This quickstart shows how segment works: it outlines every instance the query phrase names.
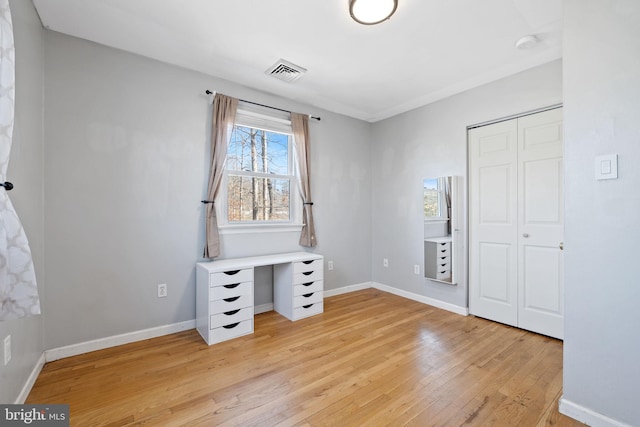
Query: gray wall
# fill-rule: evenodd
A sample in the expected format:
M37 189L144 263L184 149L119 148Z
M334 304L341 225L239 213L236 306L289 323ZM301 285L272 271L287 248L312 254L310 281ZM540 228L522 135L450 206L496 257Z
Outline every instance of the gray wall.
M250 100L321 116L323 121L311 123L312 155L312 189L318 240L316 251L335 263L334 271L325 271L326 289L370 281L371 214L370 124L238 86L229 82L45 30L45 173L47 306L46 349L195 318L195 263L200 261L204 242L203 208L200 202L206 193L211 107L205 88ZM298 244L299 233L222 235L222 258L304 250ZM168 283L168 298L156 298L156 284ZM269 292L256 291L258 305L267 302Z
M7 179L15 184L15 188L9 193L29 239L38 282L41 300L44 295L44 277L43 273L44 259L43 204L43 54L44 46L40 21L31 3L23 0L11 0L10 5L12 13L16 51L16 107L13 144ZM0 362L0 403L14 403L42 353L43 349L43 315L29 318L0 322L0 346L5 337L10 334L12 342L12 360L6 367Z
M372 262L373 281L463 307L467 307L467 277L466 272L459 277L458 286L453 286L429 281L414 273L413 266L417 263L424 272L423 250L424 226L422 204L422 179L450 175L463 176L465 192L462 196L463 212L466 212L467 142L466 126L560 103L562 99L562 64L558 60L539 67L511 76L374 124L373 129L373 242ZM462 220L462 241L466 241L466 215ZM389 259L389 268L383 268L382 258ZM466 266L466 246L462 251L465 257L461 262Z
M640 324L640 263L636 260L640 238L640 170L638 166L640 155L640 3L634 0L601 1L597 0L566 0L565 4L564 55L564 88L566 191L565 201L566 229L565 239L566 299L563 399L630 425L640 425L640 407L638 403L638 385L640 381L640 344L638 328ZM594 158L604 154L619 154L619 180L595 181L594 176Z

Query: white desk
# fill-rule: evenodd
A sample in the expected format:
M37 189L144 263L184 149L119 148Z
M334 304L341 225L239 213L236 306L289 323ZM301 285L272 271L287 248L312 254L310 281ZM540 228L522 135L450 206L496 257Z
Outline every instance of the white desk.
M323 256L304 252L295 252L262 256L229 259L198 263L196 267L196 328L209 345L244 335L253 333L253 324L254 306L253 295L255 267L273 265L274 310L293 321L323 312Z

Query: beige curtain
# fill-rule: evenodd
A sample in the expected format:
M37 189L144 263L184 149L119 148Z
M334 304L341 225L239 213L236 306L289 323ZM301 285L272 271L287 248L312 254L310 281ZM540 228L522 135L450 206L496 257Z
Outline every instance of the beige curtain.
M313 202L312 204L310 181L310 149L309 126L309 116L297 113L291 113L291 121L294 138L294 142L298 171L297 175L300 192L303 202L303 225L299 245L307 247L314 247L317 243L312 211Z
M0 0L0 185L0 254L0 321L10 320L41 314L35 272L28 240L22 225L7 193L12 187L11 183L5 181L9 163L13 132L15 107L15 55L12 20L8 0Z
M210 171L206 204L206 242L203 256L206 258L213 258L220 255L220 243L216 213L215 207L213 203L218 193L222 179L226 160L227 146L231 128L234 124L238 103L238 99L219 94L214 95L211 143L211 154Z

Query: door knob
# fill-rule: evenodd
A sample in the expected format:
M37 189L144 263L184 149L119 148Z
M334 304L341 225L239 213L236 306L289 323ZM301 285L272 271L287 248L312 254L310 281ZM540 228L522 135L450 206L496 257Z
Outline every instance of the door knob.
M522 236L525 238L528 238L529 236L529 234L528 233L524 233Z
M560 250L563 250L564 249L564 245L563 242L560 242L559 247Z

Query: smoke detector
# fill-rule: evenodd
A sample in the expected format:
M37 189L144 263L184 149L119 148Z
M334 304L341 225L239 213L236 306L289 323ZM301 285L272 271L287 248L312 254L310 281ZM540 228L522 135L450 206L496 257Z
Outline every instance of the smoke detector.
M517 49L524 50L530 49L534 47L540 40L534 35L527 35L522 37L516 41L515 46Z
M265 71L266 74L286 82L290 83L295 81L302 77L307 70L305 68L301 67L283 59L280 59L273 65Z

